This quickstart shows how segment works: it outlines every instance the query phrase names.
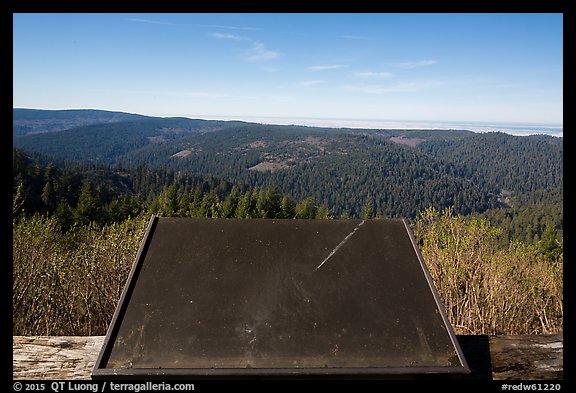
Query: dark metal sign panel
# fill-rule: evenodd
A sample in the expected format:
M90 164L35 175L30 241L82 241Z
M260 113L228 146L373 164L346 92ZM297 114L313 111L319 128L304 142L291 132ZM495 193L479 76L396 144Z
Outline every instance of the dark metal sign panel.
M469 372L468 368L409 229L404 220L246 220L167 218L153 217L108 332L104 346L93 371L93 378L127 377L151 377L283 375L372 375L464 374Z

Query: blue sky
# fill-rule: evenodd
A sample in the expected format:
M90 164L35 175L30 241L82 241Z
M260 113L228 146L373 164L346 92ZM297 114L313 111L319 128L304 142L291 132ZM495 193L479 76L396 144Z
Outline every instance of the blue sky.
M563 124L563 14L114 14L107 14L13 14L13 106L50 109L85 108L116 110L152 115L218 118L270 117L451 121L513 122Z

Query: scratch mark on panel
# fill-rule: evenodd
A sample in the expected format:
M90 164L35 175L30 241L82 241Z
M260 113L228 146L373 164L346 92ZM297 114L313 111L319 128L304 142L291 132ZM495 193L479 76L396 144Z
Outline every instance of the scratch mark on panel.
M314 270L314 272L317 270L334 255L355 233L359 228L361 226L364 224L365 220L362 220L360 224L341 241L331 252Z

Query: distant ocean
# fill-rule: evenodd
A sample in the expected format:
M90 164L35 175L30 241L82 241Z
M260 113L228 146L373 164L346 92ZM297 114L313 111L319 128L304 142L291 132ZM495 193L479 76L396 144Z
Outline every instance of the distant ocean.
M254 117L227 117L226 120L238 120L268 124L297 125L324 127L349 128L382 129L448 129L467 130L475 132L501 132L518 136L523 136L539 134L544 134L559 137L563 137L563 125L557 125L545 124L481 122L429 121L378 120L331 119L307 118Z

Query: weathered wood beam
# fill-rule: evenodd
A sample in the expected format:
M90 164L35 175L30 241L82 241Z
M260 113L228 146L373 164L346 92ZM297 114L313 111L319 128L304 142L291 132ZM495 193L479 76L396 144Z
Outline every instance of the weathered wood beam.
M472 371L472 379L516 380L552 380L563 379L563 335L558 335L476 336L461 335L457 337ZM104 341L104 336L13 336L13 379L44 379L61 380L90 379L92 369Z
M13 379L61 379L66 380L91 378L91 372L104 341L104 336L13 336Z

